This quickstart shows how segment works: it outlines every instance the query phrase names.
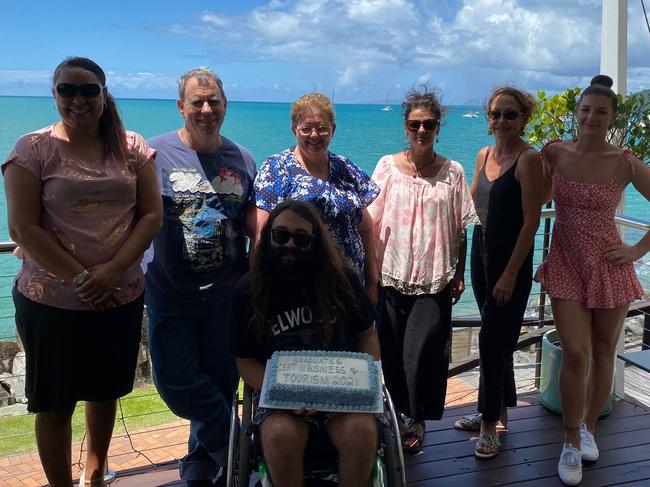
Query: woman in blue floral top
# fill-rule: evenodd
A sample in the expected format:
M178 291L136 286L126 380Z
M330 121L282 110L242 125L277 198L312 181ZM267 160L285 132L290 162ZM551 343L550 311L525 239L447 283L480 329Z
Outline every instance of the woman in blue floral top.
M348 159L327 151L336 127L332 103L326 96L316 93L308 93L292 104L291 115L291 128L296 138L296 146L271 156L264 162L254 182L257 211L257 223L258 233L267 221L269 212L284 199L308 200L318 208L335 241L352 266L364 281L370 298L376 304L378 288L378 273L372 220L366 208L379 194L379 188L366 173Z

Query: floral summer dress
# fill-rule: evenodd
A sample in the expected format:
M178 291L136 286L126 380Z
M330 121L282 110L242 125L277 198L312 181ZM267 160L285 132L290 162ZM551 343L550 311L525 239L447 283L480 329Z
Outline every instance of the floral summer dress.
M589 309L607 309L621 306L643 297L643 292L632 264L614 264L604 260L603 253L607 247L622 243L614 219L616 209L621 197L620 183L616 180L606 183L591 183L569 180L554 169L552 175L552 190L555 203L556 214L550 251L543 263L536 272L535 280L543 284L550 297L581 302ZM632 153L624 150L623 157L632 167Z

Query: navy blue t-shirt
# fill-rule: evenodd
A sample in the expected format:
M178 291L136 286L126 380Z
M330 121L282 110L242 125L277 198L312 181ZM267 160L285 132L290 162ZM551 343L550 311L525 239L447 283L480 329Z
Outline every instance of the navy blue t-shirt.
M346 274L352 289L353 296L342 296L347 314L335 322L332 339L328 345L323 344L319 332L320 317L313 315L311 293L316 292L308 286L291 284L280 280L272 283L274 289L279 291L272 296L268 330L259 338L249 323L252 298L252 276L250 272L244 275L236 284L232 299L231 344L231 353L237 358L255 358L265 360L271 357L273 351L286 350L310 350L357 351L356 335L366 330L373 325L376 317L375 310L353 269L346 269Z
M244 222L246 205L251 202L256 166L251 154L243 147L223 137L221 146L216 153L200 154L181 143L177 130L151 139L146 142L157 151L156 164L164 206L164 220L162 228L145 256L144 263L148 263L145 276L147 304L160 305L167 302L192 302L209 296L227 297L236 281L247 269Z

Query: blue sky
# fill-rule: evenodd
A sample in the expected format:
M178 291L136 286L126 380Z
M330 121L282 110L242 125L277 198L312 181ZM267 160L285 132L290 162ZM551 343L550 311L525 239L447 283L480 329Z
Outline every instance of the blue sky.
M0 32L0 95L48 95L51 73L61 59L75 54L90 57L107 71L109 89L118 97L175 98L176 80L184 71L201 64L212 68L222 77L229 100L292 101L309 90L333 94L336 102L398 102L407 89L424 82L439 89L446 104L480 104L491 89L507 82L531 90L559 91L571 86L583 86L599 70L601 2L594 0L288 0L223 1L219 0L111 0L100 2L71 0L59 1L17 0L2 2L2 28ZM628 90L650 89L650 38L638 0L628 1Z

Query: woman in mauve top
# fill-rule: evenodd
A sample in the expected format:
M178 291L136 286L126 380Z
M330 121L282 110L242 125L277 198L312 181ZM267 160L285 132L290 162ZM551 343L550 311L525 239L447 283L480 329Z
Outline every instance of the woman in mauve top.
M105 74L99 66L89 59L76 57L64 60L54 71L52 92L61 121L21 137L3 165L8 211L8 224L11 237L20 247L23 259L13 290L17 328L26 352L26 393L29 411L36 413L35 432L40 457L48 482L54 487L72 485L71 460L71 418L77 401L85 401L87 456L80 483L100 485L114 477L108 474L107 453L115 420L116 400L132 390L140 338L144 282L139 260L162 224L162 206L154 166L154 151L147 147L141 136L124 130L115 101L107 90Z
M404 450L415 453L421 450L424 433L424 419L438 420L442 416L447 382L451 329L451 308L463 292L466 248L465 228L477 220L462 165L433 150L443 113L443 109L436 95L425 88L423 92L410 91L403 103L405 129L409 144L408 150L381 157L372 176L382 192L368 209L374 222L382 296L378 329L384 377L398 411L410 419L410 427L402 436Z

